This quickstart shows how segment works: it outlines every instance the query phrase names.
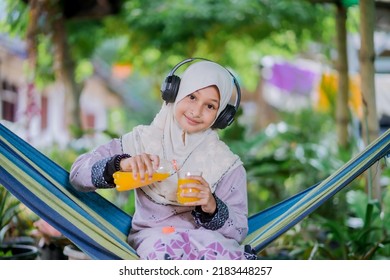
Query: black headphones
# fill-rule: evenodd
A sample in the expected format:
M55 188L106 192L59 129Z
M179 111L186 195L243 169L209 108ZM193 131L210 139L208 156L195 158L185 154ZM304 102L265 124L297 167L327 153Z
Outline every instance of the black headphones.
M200 60L211 61L203 58L189 58L177 64L169 73L161 87L162 99L167 103L171 103L175 102L179 89L181 78L173 74L177 69L184 64L200 59ZM229 70L225 68L230 74L233 78L234 83L236 88L236 98L235 105L228 104L221 112L212 126L212 128L216 128L223 129L230 125L233 121L239 106L241 97L241 92L239 84L237 80L233 74Z

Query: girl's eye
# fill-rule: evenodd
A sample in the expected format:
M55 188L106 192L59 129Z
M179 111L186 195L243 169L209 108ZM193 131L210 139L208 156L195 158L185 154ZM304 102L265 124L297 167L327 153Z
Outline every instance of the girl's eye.
M195 98L196 97L192 94L191 93L188 97L190 98L188 99L194 100Z
M206 107L208 107L208 109L214 110L215 108L215 106L211 104L210 104Z

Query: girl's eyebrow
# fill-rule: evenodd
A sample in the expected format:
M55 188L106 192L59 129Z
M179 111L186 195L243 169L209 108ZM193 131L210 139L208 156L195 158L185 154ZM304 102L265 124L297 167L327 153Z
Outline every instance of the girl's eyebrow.
M212 103L217 103L219 106L219 99L210 99L209 102ZM197 90L191 94L194 94L192 95L200 94L199 90Z

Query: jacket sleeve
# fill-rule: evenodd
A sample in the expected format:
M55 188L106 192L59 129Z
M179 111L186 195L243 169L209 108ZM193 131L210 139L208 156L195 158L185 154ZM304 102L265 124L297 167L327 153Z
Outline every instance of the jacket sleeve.
M117 155L123 154L123 151L121 143L121 139L114 139L96 148L92 151L81 155L77 158L71 167L69 176L70 182L77 190L86 192L95 190L98 188L111 188L115 187L112 181L107 179L106 166L112 164Z
M193 212L193 214L195 221L198 225L211 230L216 230L228 238L232 238L240 242L246 237L248 230L248 213L247 190L246 172L244 167L240 166L225 176L218 185L214 194L217 204L217 210L212 217L205 215L200 208L196 208Z

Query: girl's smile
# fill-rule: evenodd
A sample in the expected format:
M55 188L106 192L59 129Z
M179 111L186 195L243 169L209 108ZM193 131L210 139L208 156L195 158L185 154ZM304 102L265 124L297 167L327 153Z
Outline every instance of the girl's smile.
M182 129L189 133L195 133L206 129L210 127L216 119L220 101L218 88L215 86L209 86L188 95L181 100L177 103L175 113L175 117L177 121Z
M201 121L199 117L198 118L193 115L195 114L191 111L187 113L184 113L184 117L186 118L189 125L197 125L201 123Z

